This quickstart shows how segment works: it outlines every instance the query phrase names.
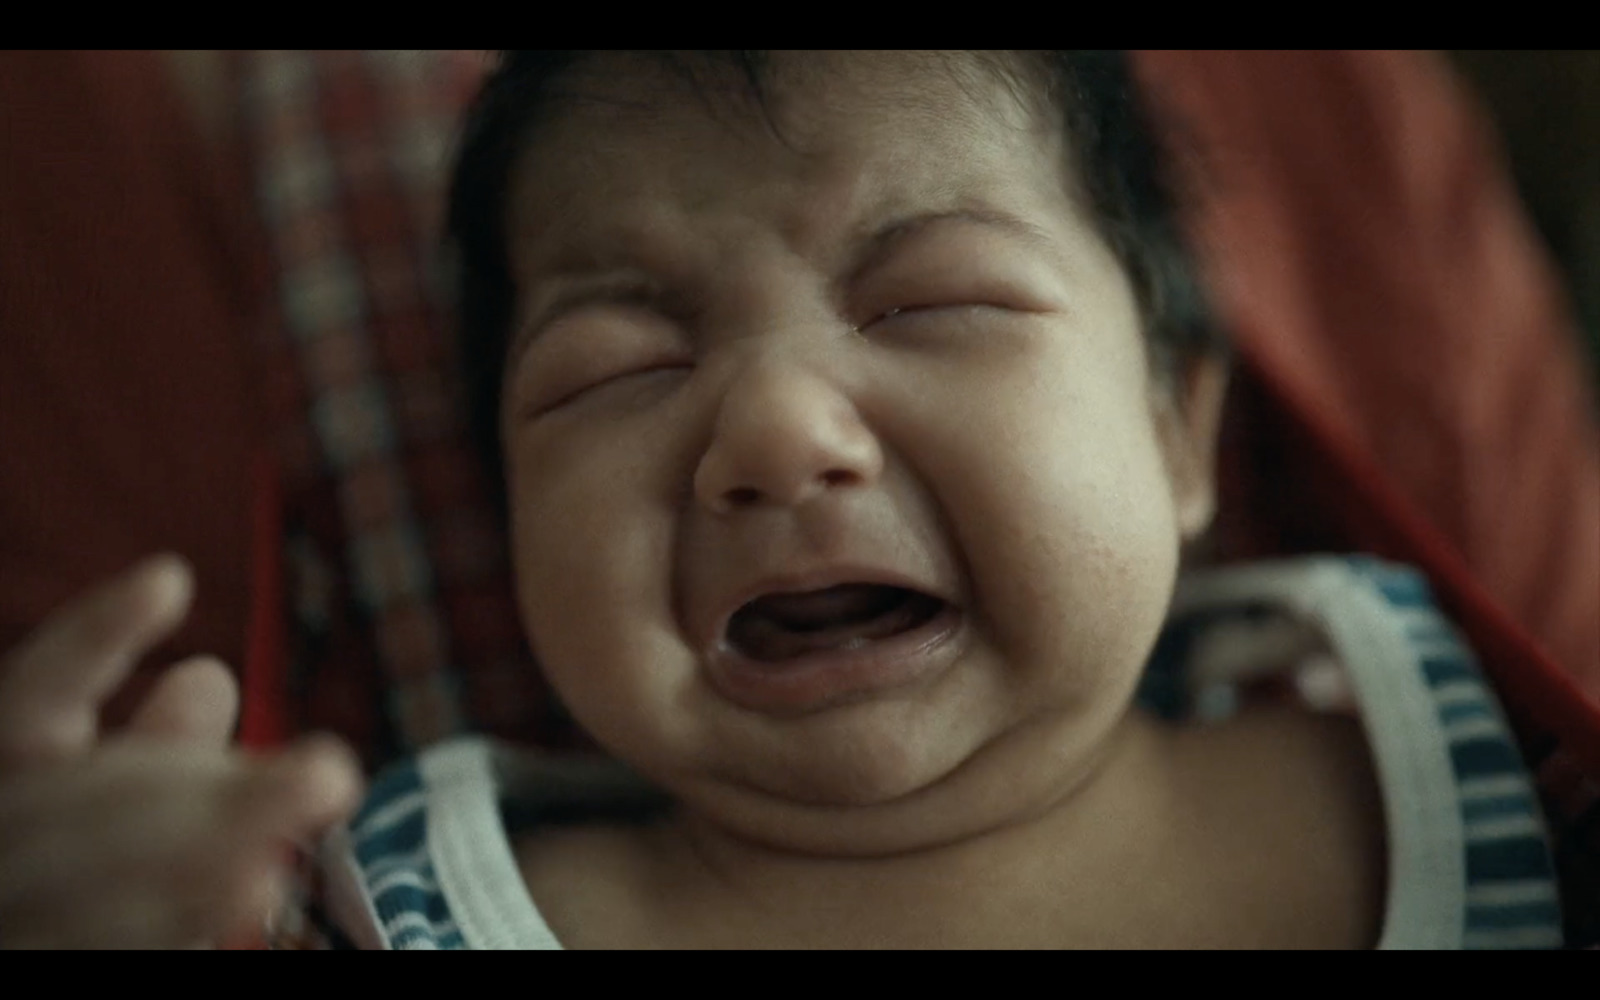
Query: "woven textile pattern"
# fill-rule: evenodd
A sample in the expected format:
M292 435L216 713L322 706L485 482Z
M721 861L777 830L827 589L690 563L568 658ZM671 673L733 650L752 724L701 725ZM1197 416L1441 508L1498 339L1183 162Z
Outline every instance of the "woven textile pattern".
M487 62L483 55L459 52L261 52L239 53L234 67L256 198L276 263L280 312L265 337L266 372L289 499L291 602L297 624L292 667L303 723L349 734L374 763L470 728L525 737L549 728L550 706L526 650L512 603L504 533L488 499L489 486L467 441L449 337L452 325L442 266L442 195L460 118Z

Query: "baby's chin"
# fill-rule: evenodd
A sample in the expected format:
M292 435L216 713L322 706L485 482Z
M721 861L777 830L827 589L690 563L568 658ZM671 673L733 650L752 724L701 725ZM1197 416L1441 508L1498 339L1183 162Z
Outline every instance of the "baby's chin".
M781 761L744 761L737 771L704 772L673 789L685 820L781 851L842 858L888 857L943 847L1004 830L1025 828L1073 798L1132 743L1121 737L1150 728L1135 713L1100 704L1088 715L1079 710L1044 711L1002 721L945 720L941 739L918 740L901 731L893 741L882 731L800 755Z
M886 806L933 789L962 767L981 748L970 738L955 740L948 733L940 740L926 739L927 733L859 733L832 743L808 742L807 746L785 759L766 766L745 768L745 781L750 788L798 807L830 811L859 809Z
M1006 698L984 671L956 668L924 686L836 706L799 719L761 719L723 754L713 749L714 758L732 779L761 792L796 804L825 810L884 806L938 787L1015 724Z
M993 782L1008 769L1004 761L1021 757L1008 732L988 740L974 733L947 733L937 743L878 733L824 747L815 743L790 757L744 758L732 766L666 778L683 814L697 825L714 827L737 838L780 850L840 857L867 857L917 851L961 840L1037 808L1036 791L1017 782L997 791Z

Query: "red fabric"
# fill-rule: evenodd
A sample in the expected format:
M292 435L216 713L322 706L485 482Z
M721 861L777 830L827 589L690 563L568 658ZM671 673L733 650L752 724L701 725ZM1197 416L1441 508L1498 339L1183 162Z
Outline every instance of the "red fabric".
M289 699L289 682L285 645L286 617L283 598L287 587L283 567L284 538L282 481L275 456L262 452L255 457L252 479L253 488L250 581L251 605L249 610L247 644L242 665L240 716L237 729L238 744L251 750L280 746L293 735Z
M1234 447L1254 448L1290 414L1312 434L1305 449L1226 459L1235 471L1229 520L1222 525L1235 554L1249 555L1312 545L1436 552L1425 564L1494 627L1472 622L1482 646L1517 652L1496 677L1521 694L1524 670L1565 673L1529 696L1544 709L1576 689L1600 704L1600 443L1574 324L1545 253L1529 228L1480 113L1441 64L1414 52L1143 52L1137 67L1205 156L1194 228L1217 307L1240 354L1240 389L1257 430L1237 434ZM1322 470L1330 461L1364 487L1342 489Z
M264 288L244 185L236 166L200 144L154 53L11 52L0 58L0 356L0 648L10 648L55 607L154 550L173 549L191 560L199 578L195 609L184 629L147 663L152 670L192 652L215 652L237 667L243 652L249 589L250 456L259 440L247 344ZM131 693L112 708L114 718L127 706Z

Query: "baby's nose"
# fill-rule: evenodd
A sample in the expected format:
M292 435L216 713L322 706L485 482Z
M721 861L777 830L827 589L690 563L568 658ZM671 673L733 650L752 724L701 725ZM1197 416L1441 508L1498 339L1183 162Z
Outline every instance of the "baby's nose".
M694 486L699 503L720 516L752 508L799 506L835 490L864 486L877 481L884 463L880 444L848 395L825 377L795 365L771 363L756 366L734 381L721 402L710 441L695 473Z

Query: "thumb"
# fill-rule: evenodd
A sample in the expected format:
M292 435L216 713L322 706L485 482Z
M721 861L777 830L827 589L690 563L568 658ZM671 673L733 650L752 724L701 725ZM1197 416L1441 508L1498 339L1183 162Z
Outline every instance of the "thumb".
M217 658L197 655L166 670L138 708L120 735L217 748L226 747L231 737L239 709L239 687L230 670Z

